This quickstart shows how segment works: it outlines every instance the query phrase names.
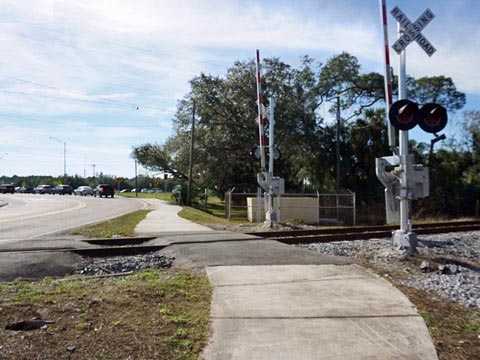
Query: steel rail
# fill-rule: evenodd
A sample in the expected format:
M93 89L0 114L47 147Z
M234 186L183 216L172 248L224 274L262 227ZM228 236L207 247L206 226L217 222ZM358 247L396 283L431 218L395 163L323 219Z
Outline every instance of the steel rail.
M367 240L375 238L384 238L392 236L392 230L381 230L379 231L357 232L350 233L320 234L305 235L301 234L288 236L274 237L270 237L267 239L278 241L287 244L301 244L321 242L323 243L339 241ZM457 232L472 231L476 231L480 230L480 224L470 225L429 227L415 229L415 232L420 235Z
M266 238L279 237L304 236L325 235L343 234L364 233L382 231L390 231L398 229L398 225L381 225L377 226L366 226L350 227L336 228L322 229L300 230L273 231L259 232L254 232L246 233L249 235L253 235ZM473 225L480 225L480 221L457 221L453 222L422 223L414 224L414 229L418 234L418 230L432 228L443 227L441 228Z
M259 238L249 238L199 241L177 242L161 245L141 245L155 237L122 238L104 239L87 239L81 240L99 247L78 249L72 248L46 248L38 247L26 249L21 248L0 249L0 253L15 252L25 252L29 253L42 252L68 252L89 257L129 256L143 254L160 250L172 245L182 245L231 241L245 241L266 240L277 241L286 244L304 244L320 242L324 243L328 242L362 240L390 237L396 226L373 226L369 227L340 228L334 229L277 231L256 233L249 233ZM415 232L420 235L472 231L480 231L480 221L460 221L458 222L448 222L421 224L416 225Z

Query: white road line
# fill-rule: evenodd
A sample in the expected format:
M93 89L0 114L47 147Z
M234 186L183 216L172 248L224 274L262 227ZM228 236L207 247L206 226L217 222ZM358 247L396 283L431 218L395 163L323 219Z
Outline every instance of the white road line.
M80 209L86 206L86 203L81 201L73 200L68 200L78 203L78 205L74 207L71 208L54 211L38 214L26 216L17 216L14 218L8 218L0 220L0 223L11 222L15 222L15 221L31 219L58 214L76 210Z

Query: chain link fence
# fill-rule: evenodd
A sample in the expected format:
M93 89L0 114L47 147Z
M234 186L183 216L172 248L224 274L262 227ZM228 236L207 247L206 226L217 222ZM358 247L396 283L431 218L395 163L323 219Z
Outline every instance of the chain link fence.
M309 224L326 225L351 225L356 226L356 198L355 193L348 191L344 193L306 193L298 194L288 193L276 196L275 195L273 207L279 222L296 221ZM261 222L265 219L266 195L259 187L256 193L236 193L233 188L225 193L225 217L230 221L234 220L241 221Z

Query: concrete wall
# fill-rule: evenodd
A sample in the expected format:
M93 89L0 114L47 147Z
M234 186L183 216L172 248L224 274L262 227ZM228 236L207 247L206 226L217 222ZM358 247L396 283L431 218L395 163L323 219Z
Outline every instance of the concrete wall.
M293 220L301 220L306 223L317 223L318 219L318 198L298 197L282 197L281 202L281 207L280 218L276 217L278 221ZM247 198L248 221L256 221L257 217L257 198L253 197ZM261 221L265 219L264 201L262 197L261 204ZM277 199L275 196L274 203L274 211L277 211Z

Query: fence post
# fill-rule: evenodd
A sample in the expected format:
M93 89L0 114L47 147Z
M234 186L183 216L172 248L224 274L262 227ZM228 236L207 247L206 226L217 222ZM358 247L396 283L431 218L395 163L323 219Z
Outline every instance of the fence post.
M207 190L205 187L204 196L204 212L206 212L207 203L208 199L208 195Z
M231 215L232 201L232 190L230 190L228 194L229 204L228 220L230 223L231 219Z
M335 192L336 200L336 216L338 221L340 220L339 207L339 196L337 192Z
M280 222L281 220L281 194L278 194L277 197L277 222Z
M317 197L317 226L320 226L320 195L318 190L316 191Z
M256 218L256 222L258 223L260 222L261 212L261 191L262 191L260 187L258 187L257 190L257 207Z
M227 196L228 202L228 216L227 218L229 223L231 220L231 212L232 196L232 191L233 190L229 189L227 195L228 193L228 198Z
M354 192L352 193L353 207L353 226L356 226L356 193Z
M228 211L229 205L229 191L228 189L225 193L224 210L224 215L225 219L229 220L229 209Z
M322 195L324 196L324 217L327 218L328 218L327 211L327 196L326 194Z

